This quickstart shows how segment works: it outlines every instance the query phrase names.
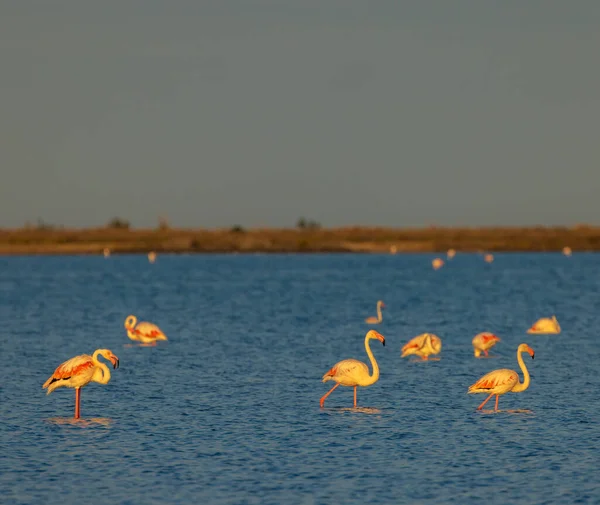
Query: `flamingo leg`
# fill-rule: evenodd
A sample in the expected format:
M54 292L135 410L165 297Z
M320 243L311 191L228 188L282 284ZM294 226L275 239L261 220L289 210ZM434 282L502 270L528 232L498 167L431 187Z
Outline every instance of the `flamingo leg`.
M81 390L80 388L76 388L76 392L75 409L75 419L79 419L80 417L80 402Z
M336 383L331 390L324 395L320 400L320 407L323 407L324 405L325 400L339 385L339 383Z
M357 406L357 386L354 386L354 408L358 407Z
M423 355L422 360L427 361L428 360L428 356L424 356Z
M490 357L489 356L488 350L484 350L484 353L486 357Z
M495 408L496 413L498 410L499 395L496 395Z
M493 395L494 397L494 392L487 397L479 407L477 407L477 410L481 410L486 403L490 400Z

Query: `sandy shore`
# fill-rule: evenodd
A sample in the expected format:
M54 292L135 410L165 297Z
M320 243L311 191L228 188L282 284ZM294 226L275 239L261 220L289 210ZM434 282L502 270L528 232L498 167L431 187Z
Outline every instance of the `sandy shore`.
M591 251L600 250L600 227L578 226L577 227L493 228L432 228L413 229L356 227L312 230L282 229L253 229L249 230L231 229L168 229L164 230L138 229L129 230L108 228L82 229L0 229L0 255L49 254L102 254L105 248L112 253L144 253L150 251L175 253L254 252L272 253L351 252L375 253L406 252L444 252L451 248L465 252L488 251L561 251L566 245L574 251Z

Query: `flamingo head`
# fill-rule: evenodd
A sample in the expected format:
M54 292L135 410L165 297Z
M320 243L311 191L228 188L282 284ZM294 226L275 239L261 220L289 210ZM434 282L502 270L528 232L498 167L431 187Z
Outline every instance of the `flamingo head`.
M526 352L530 355L532 359L534 359L535 353L533 349L526 344L524 343L519 346L519 351L522 352Z
M126 319L124 325L126 329L131 329L135 326L137 322L137 318L133 315L129 315Z
M383 301L379 300L378 303L378 305L381 307L379 308L384 308L386 307Z
M101 355L112 363L113 367L113 369L115 369L119 367L119 360L117 356L112 353L113 352L108 349L102 349L100 352Z
M378 339L381 343L382 341L383 346L385 346L385 337L378 332L374 330L370 330L367 335L368 338L371 339Z

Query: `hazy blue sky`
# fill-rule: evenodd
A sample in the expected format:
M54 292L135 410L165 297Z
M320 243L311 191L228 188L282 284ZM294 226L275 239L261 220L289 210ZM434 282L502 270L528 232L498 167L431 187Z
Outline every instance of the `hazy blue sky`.
M160 214L179 226L288 226L303 215L331 226L354 224L404 225L565 224L600 220L600 1L530 0L480 1L319 0L57 1L0 0L0 226L17 226L39 219L69 226L104 225L113 215L129 219L134 226L155 226Z

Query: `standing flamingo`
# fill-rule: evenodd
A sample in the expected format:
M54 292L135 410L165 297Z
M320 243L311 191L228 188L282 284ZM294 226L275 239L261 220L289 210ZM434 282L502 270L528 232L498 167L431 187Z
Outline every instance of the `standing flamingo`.
M436 259L432 260L432 266L434 270L436 270L440 268L444 265L444 263L443 259L439 258L434 258Z
M156 345L156 341L161 340L168 340L166 336L159 327L152 323L142 321L142 322L137 323L137 318L133 315L129 315L126 319L124 325L127 331L127 335L131 340L138 341L148 345Z
M43 385L43 389L47 389L47 395L59 387L70 387L75 388L76 392L75 413L75 419L80 419L80 404L81 388L91 382L97 382L101 384L107 384L111 377L109 368L97 359L100 354L106 359L111 361L115 370L119 365L119 360L109 349L97 349L92 356L86 355L80 355L72 358L63 363L55 370L53 374Z
M484 353L485 357L489 357L488 350L502 340L495 335L487 332L483 332L476 335L472 340L472 344L474 349L474 353L475 357L480 357L482 352Z
M447 258L449 259L453 259L456 254L456 250L451 248L447 252Z
M401 356L402 358L413 354L421 357L424 361L428 360L430 355L434 354L438 354L441 352L442 344L441 339L436 335L429 333L424 333L415 337L402 347L402 352Z
M490 263L492 263L494 260L494 256L490 253L486 254L485 253L484 258L485 262Z
M382 314L381 309L386 307L383 301L379 300L377 303L377 317L372 316L365 319L365 322L369 324L378 324L382 322Z
M370 330L366 335L364 343L367 354L371 362L373 374L369 376L369 367L364 363L354 359L349 359L338 362L324 375L322 379L323 383L332 380L336 382L332 389L327 392L320 400L320 407L324 406L325 399L340 385L354 387L354 408L357 408L357 386L365 387L374 384L379 378L379 367L370 348L369 343L369 339L378 339L385 347L385 340L384 336L374 330Z
M489 393L489 395L476 410L481 410L491 397L496 395L495 410L497 413L498 407L499 396L508 392L514 392L516 393L524 391L529 387L530 381L530 376L521 356L521 353L528 352L533 360L535 354L533 349L523 342L518 346L517 353L517 360L524 376L524 381L520 384L518 374L514 370L506 369L501 369L493 371L483 376L475 383L469 387L468 393Z
M562 331L555 315L550 318L542 318L532 325L527 331L528 334L558 334Z

